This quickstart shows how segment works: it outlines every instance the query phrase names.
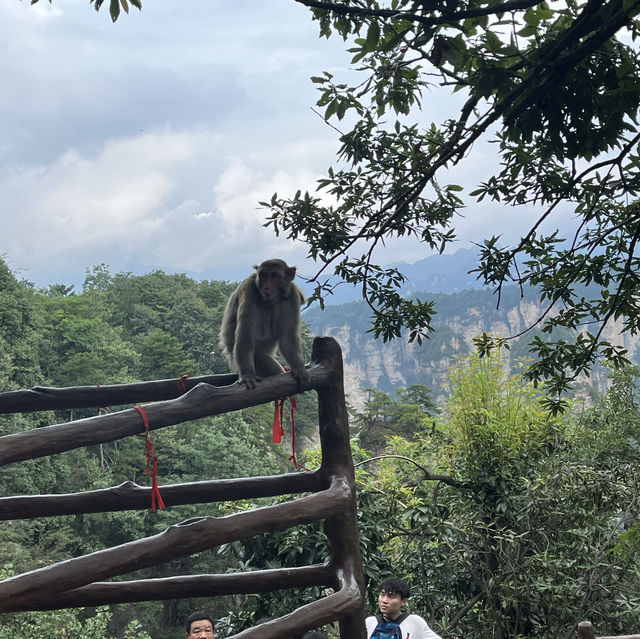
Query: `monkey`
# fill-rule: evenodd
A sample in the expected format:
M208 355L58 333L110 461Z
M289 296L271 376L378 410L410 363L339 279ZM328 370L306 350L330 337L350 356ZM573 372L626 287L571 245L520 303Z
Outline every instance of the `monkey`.
M254 267L256 272L242 281L231 295L225 309L219 336L222 349L232 369L239 374L238 383L243 384L249 389L253 389L261 378L283 372L283 368L274 357L277 347L286 360L299 386L308 386L309 376L303 362L300 335L300 308L305 300L303 293L293 282L297 267L289 267L285 261L280 259L269 259Z

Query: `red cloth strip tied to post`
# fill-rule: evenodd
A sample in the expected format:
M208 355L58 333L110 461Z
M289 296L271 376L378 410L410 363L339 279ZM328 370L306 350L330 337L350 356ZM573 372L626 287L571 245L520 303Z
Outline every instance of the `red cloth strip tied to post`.
M152 486L151 493L151 507L152 511L156 511L156 504L159 509L164 509L165 505L162 499L157 482L157 470L158 462L154 447L149 435L149 421L145 410L141 406L137 405L133 407L140 415L143 421L145 428L145 449L147 468L143 474L147 475L151 475ZM153 465L150 463L153 458Z
M281 443L284 434L284 430L282 425L285 399L276 399L274 402L274 414L272 432L272 439L273 443Z
M178 383L178 390L180 395L186 394L187 390L184 382L189 376L188 374L184 374L179 378Z
M295 451L295 428L294 413L296 406L295 398L293 396L289 398L290 406L290 414L291 436L291 455L289 456L289 460L292 461L293 465L296 470L301 470L308 471L308 469L304 467L299 464L296 458Z
M309 470L298 464L295 454L295 425L294 412L296 408L295 398L293 397L278 399L274 400L274 415L272 435L272 439L273 443L281 443L284 435L283 420L284 422L284 405L288 398L290 404L291 447L291 454L288 459L292 461L293 465L296 470Z

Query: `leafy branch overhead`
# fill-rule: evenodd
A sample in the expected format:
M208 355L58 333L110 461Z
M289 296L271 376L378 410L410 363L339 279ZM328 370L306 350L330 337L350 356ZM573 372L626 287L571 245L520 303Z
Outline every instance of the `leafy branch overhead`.
M507 206L537 211L537 219L517 243L508 246L500 240L500 227L477 239L480 252L477 276L499 293L509 283L535 288L548 308L536 325L544 336L532 340L536 360L527 373L534 380L551 379L553 394L563 392L578 373L587 372L600 355L621 362L625 351L603 340L603 326L615 319L626 332L640 329L637 242L640 231L640 207L634 202L640 185L637 114L640 97L640 66L637 50L639 0L571 0L567 2L474 0L435 2L408 0L346 0L342 2L295 0L310 8L324 38L336 34L348 43L358 78L344 81L327 72L313 78L320 91L319 105L334 128L342 127L337 163L319 183L318 193L271 198L269 223L277 232L308 243L309 255L325 265L316 276L318 299L330 291L329 271L358 286L373 310L373 332L387 339L408 332L410 339L426 337L432 329L433 308L428 302L403 300L397 295L403 274L376 266L376 251L390 238L412 236L440 253L456 239L456 217L473 215L474 203L487 200L496 208ZM451 168L476 162L470 152L479 141L492 142L498 168L479 167L490 174L468 192L449 181ZM441 102L445 94L458 94L462 107L442 123L424 123L423 105ZM573 212L573 229L561 237L555 217ZM557 341L551 333L556 326L576 329L577 339ZM484 336L478 343L484 353L494 347L497 340Z
M120 15L121 8L127 15L129 12L129 4L142 11L142 0L109 0L109 10L110 16L113 22L117 22L116 21ZM95 10L99 11L104 1L105 0L89 0L90 3L94 5ZM40 0L30 0L31 5L36 4ZM50 5L53 0L49 0Z

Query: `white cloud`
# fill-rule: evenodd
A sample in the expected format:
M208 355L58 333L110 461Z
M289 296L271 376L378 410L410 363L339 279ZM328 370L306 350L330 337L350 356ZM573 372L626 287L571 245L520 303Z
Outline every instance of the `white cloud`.
M0 200L3 210L8 213L3 221L8 238L5 245L13 259L28 267L28 261L35 257L42 259L105 243L118 242L129 233L146 233L156 225L152 213L175 186L171 173L173 168L189 160L193 153L193 144L187 135L168 133L159 135L143 135L134 139L110 141L97 156L91 158L70 149L51 164L24 170L15 169L8 175L0 176Z
M258 201L270 198L275 190L287 196L300 187L311 187L333 157L336 134L309 110L317 94L308 76L348 59L341 42L321 40L307 10L293 2L246 1L233 3L192 0L187 5L168 0L156 0L111 24L106 6L97 14L87 0L42 1L34 6L15 0L0 0L1 77L0 115L7 133L0 146L0 249L12 267L40 285L57 282L81 282L85 268L104 261L117 270L164 269L228 273L230 267L244 269L262 255L303 258L305 248L277 237L263 225L266 212L258 208Z
M212 188L212 200L209 208L195 201L184 202L174 209L164 214L164 233L158 239L156 257L174 269L198 272L232 268L241 271L254 263L270 257L279 256L290 261L302 261L306 252L302 244L275 237L272 230L264 227L267 211L258 206L258 202L268 200L275 191L288 193L301 185L313 188L319 175L292 165L286 168L275 168L268 165L250 165L238 157L232 157Z
M0 174L0 208L11 213L3 218L4 248L16 268L31 270L35 260L56 264L97 256L92 261L79 264L82 268L101 261L118 264L127 262L172 270L215 271L216 267L240 269L275 254L294 261L303 259L305 247L274 236L273 232L263 226L267 212L258 206L258 201L270 199L273 192L290 193L301 186L313 189L319 176L305 167L318 161L320 147L328 157L330 144L314 139L281 145L273 158L266 152L255 153L245 158L231 155L234 140L200 129L196 131L166 131L127 139L109 140L103 149L94 156L69 150L49 165L18 169ZM212 156L217 156L218 166L210 170ZM189 186L197 181L196 190Z
M44 1L32 5L28 2L13 2L10 0L0 0L0 8L5 15L13 22L21 25L24 30L37 30L42 24L58 18L63 15L63 11L58 5L54 5ZM21 44L26 43L22 39Z
M321 40L307 10L291 0L244 0L240 3L217 0L154 0L111 24L106 4L97 15L87 0L42 0L31 7L26 0L0 0L0 75L3 79L0 109L5 134L0 144L0 253L6 254L11 266L39 284L81 282L85 268L104 261L115 270L167 269L223 278L235 277L264 257L280 256L310 272L304 245L279 238L263 226L267 212L257 205L275 192L286 198L299 189L315 190L315 182L334 160L338 134L310 110L318 95L309 78L327 68L342 78L347 71L349 55L340 39ZM494 206L482 204L465 211L464 242L478 237L500 217ZM390 240L379 261L416 260L427 256L426 248L412 240ZM450 116L457 103L437 100L420 117L426 122ZM485 149L475 149L478 160L464 166L488 167L492 154ZM456 179L468 186L474 176L462 172ZM508 209L503 228L515 217Z

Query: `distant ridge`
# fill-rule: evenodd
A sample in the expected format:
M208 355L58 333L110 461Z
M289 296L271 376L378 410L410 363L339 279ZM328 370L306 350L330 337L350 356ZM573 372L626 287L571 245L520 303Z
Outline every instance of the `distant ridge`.
M462 248L452 254L438 254L429 256L412 264L401 262L397 262L387 265L396 268L406 276L407 280L401 289L401 294L407 297L417 292L442 293L447 294L459 292L465 290L479 290L483 288L481 282L477 280L475 275L468 272L477 266L478 248ZM336 305L358 301L362 299L361 288L341 283L336 288L333 295L327 296L324 302L328 305ZM297 280L299 285L307 296L312 293L314 286ZM330 282L337 281L330 278Z
M425 291L435 293L453 293L465 290L473 290L482 289L483 285L476 277L476 273L468 274L471 270L477 267L478 257L478 248L463 248L452 254L439 254L427 257L413 264L399 262L391 265L406 275L407 281L402 289L404 293L410 294L419 291Z
M302 314L312 334L334 336L341 345L345 364L345 386L352 406L361 407L365 397L364 389L371 387L393 394L398 387L405 388L412 384L423 384L432 389L434 399L438 405L446 398L445 384L449 370L459 356L463 356L474 350L472 339L483 332L494 335L514 338L505 354L508 363L515 371L521 358L531 357L528 344L539 331L539 327L523 333L529 327L533 326L544 310L535 291L511 285L502 290L499 309L495 293L488 288L444 293L414 291L420 298L434 301L436 312L433 322L435 332L420 345L416 342L409 343L406 336L386 342L374 339L368 331L371 327L371 311L362 300L338 305L326 304L324 311L313 307ZM602 334L607 340L626 349L629 359L636 364L640 364L640 338L621 331L619 323L611 322ZM598 364L588 379L582 376L574 389L579 396L586 397L603 390L607 384L606 371ZM558 336L569 329L558 329Z

